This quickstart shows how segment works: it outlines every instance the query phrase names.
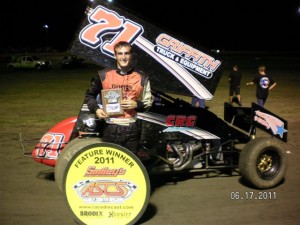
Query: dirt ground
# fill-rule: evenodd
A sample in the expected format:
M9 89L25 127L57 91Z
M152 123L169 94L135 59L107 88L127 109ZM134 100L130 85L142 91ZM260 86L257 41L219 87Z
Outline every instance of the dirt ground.
M232 200L231 195L235 192L242 194L252 192L257 196L261 190L251 188L244 184L237 173L232 176L220 175L214 173L206 174L193 174L171 178L165 176L155 177L152 181L152 193L149 205L138 224L149 225L181 225L185 224L196 225L233 225L237 224L250 225L262 224L267 225L280 225L285 224L298 225L300 220L300 194L299 190L300 184L300 158L299 154L300 144L299 134L300 130L300 74L300 70L286 68L270 71L278 84L272 92L265 107L288 121L288 142L284 148L288 152L289 164L284 182L278 187L264 191L272 194L272 199L266 200ZM40 100L42 99L49 104L49 117L56 112L61 105L54 104L50 92L46 99L42 95L29 99L25 96L26 101L21 104L19 100L14 100L15 96L22 98L22 93L12 93L8 86L13 84L8 83L9 76L21 76L19 72L8 73L2 69L0 83L0 97L1 109L0 120L1 124L0 135L0 224L7 225L33 225L37 224L50 225L72 225L76 224L67 208L62 196L54 180L54 169L38 163L23 155L19 141L19 132L26 137L34 137L39 139L44 132L46 132L50 123L55 124L55 120L46 122L33 119L31 114L40 114ZM208 108L222 118L223 115L223 103L228 100L228 87L227 78L225 73L212 101L207 102ZM242 100L244 106L249 106L254 99L255 88L242 86ZM65 92L63 86L54 87L55 82L59 82L59 75L54 75L52 82L48 84L57 92ZM243 78L243 84L249 81L256 72L255 68L245 71ZM24 79L17 84L21 87L31 87L30 80ZM32 104L32 109L22 110L22 104ZM18 121L18 117L22 117L28 121L20 124L13 121ZM73 111L74 109L66 103L62 109ZM35 76L42 84L46 78ZM80 78L77 82L83 82L84 78ZM74 106L79 109L80 105Z

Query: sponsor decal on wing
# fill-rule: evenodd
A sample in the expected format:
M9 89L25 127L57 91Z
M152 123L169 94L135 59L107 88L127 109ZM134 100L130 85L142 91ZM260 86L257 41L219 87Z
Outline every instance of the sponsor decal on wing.
M157 43L152 43L148 38L141 36L144 32L144 28L142 25L120 15L115 11L111 10L100 5L99 5L94 9L90 8L87 12L88 18L88 23L81 31L79 35L79 39L82 44L92 49L101 51L105 55L114 59L114 53L113 48L116 43L120 41L125 41L134 44L150 56L170 72L188 88L192 94L201 98L209 100L213 97L212 93L197 80L190 72L200 76L205 79L211 79L214 75L215 72L222 63L201 51L196 49L189 45L171 36L164 33L160 33L156 36L155 41ZM106 38L110 35L110 39Z
M262 111L256 110L255 112L254 121L262 125L268 129L270 129L274 135L278 135L282 138L283 138L283 134L288 131L284 128L284 122L279 119L269 114L261 112Z

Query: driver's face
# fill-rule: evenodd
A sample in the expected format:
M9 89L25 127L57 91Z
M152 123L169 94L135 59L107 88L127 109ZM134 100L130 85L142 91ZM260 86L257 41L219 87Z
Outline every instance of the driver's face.
M126 71L131 68L132 58L131 47L124 47L126 46L118 48L115 51L115 56L117 63L118 68L122 70Z

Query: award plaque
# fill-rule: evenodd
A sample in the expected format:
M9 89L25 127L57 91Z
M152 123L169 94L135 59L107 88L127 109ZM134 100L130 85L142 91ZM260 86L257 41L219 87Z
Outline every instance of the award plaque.
M118 89L113 89L101 90L101 95L102 99L103 109L109 117L110 116L117 115L121 115L124 113L123 109L120 104L122 99L122 89L120 88L116 88Z

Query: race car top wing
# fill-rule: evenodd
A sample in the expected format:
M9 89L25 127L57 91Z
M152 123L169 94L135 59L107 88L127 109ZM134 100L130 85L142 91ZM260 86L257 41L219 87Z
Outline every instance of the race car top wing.
M185 38L179 38L179 36L169 33L150 23L137 17L124 8L121 8L114 4L102 0L94 1L93 5L86 10L86 16L81 23L70 48L70 52L88 60L102 67L115 67L115 63L113 47L118 41L128 41L133 45L134 51L134 65L136 69L143 71L150 76L151 87L164 92L177 93L196 96L203 99L210 100L213 96L222 74L223 63L221 59L217 59L211 52Z

